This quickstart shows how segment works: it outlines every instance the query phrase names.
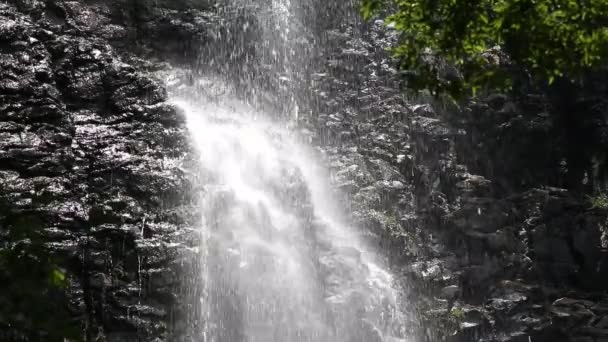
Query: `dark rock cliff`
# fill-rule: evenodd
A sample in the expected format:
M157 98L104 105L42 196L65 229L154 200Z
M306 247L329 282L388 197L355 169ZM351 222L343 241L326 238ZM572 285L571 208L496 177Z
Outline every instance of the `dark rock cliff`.
M189 152L183 118L166 101L166 93L161 82L149 76L154 65L118 52L109 44L114 38L127 45L123 38L130 26L120 26L111 14L114 9L101 2L90 4L62 1L0 3L0 230L5 238L1 246L6 251L35 240L10 239L17 231L29 229L35 237L42 237L46 256L57 260L68 282L67 299L51 304L51 313L65 307L76 320L76 327L88 341L147 341L167 339L185 307L184 303L182 270L188 268L186 246L194 232L186 214L188 180L181 164ZM33 332L28 327L29 312L21 312L21 322L4 327L5 341L49 341L48 331ZM15 295L3 291L2 297Z
M505 95L493 95L460 107L422 96L406 97L401 89L401 79L384 50L398 39L378 21L370 26L351 20L334 25L325 35L332 42L325 65L319 68L316 81L317 115L310 124L318 129L317 143L325 148L339 188L350 196L355 221L369 228L381 247L390 252L395 269L400 271L411 290L410 303L419 314L421 338L431 341L605 341L608 337L606 313L608 281L607 210L593 207L577 186L569 186L564 159L569 161L570 174L587 175L599 188L603 178L604 124L606 113L602 111L601 86L579 89L579 135L591 135L582 141L566 136L558 114L547 113L551 100L534 94L511 98ZM589 167L584 156L578 165L566 155L574 148L586 156L596 155L597 163Z

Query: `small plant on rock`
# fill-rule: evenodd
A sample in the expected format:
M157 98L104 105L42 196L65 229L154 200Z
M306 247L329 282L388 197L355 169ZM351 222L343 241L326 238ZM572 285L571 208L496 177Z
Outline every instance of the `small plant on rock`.
M608 210L608 194L604 193L603 193L593 196L589 196L587 197L591 207L590 209L595 209Z
M459 307L453 307L450 312L450 314L454 319L459 320L463 320L465 317L465 313L463 309Z

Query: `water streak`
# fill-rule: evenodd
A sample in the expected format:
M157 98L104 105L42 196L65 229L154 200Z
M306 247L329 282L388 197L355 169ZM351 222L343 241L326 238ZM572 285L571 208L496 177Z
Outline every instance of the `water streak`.
M301 142L296 131L274 118L297 118L296 83L308 70L306 57L312 49L309 39L300 39L309 31L300 15L313 5L306 0L226 0L228 8L234 8L236 13L250 9L258 14L258 24L262 29L262 38L256 45L256 60L274 81L265 84L265 92L282 89L283 95L269 94L281 102L277 107L290 113L260 113L238 100L237 94L218 80L207 76L185 85L176 78L168 80L174 101L184 112L194 145L200 155L201 215L201 318L191 335L205 342L372 342L405 341L404 316L399 310L399 292L391 275L359 236L358 230L350 225L343 207L334 196L328 172L318 160L314 150Z
M344 217L343 210L333 196L327 172L316 159L313 150L300 143L296 133L284 124L269 122L266 117L226 94L212 101L195 91L191 88L174 88L174 102L184 111L196 150L200 153L202 234L202 331L193 335L201 335L204 342L328 342L333 341L356 342L395 341L403 337L403 316L397 309L399 295L392 278ZM219 83L202 79L201 84Z

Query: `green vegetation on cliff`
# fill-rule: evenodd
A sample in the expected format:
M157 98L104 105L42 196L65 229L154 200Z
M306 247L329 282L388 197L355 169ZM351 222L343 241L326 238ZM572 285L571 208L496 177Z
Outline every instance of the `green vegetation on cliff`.
M386 22L402 34L400 44L393 49L394 56L399 59L403 69L414 71L416 76L408 86L459 93L466 89L476 90L482 87L508 88L512 85L511 74L495 67L502 54L539 84L552 84L557 78L576 79L585 72L601 65L608 54L608 2L601 0L398 0L362 0L362 13L368 20L377 14L387 17ZM446 72L446 65L456 67L458 71Z

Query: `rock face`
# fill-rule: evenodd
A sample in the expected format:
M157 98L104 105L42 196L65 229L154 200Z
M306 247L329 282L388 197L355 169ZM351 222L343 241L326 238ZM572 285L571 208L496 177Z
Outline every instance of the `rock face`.
M593 208L575 187L563 189L568 183L560 170L560 159L571 143L556 131L562 123L554 122L546 112L547 102L529 95L524 99L511 99L504 95L493 95L460 108L427 97L406 98L401 91L399 74L383 50L398 38L379 21L370 26L347 20L336 23L326 33L330 48L323 54L329 62L320 64L315 82L318 116L310 118L308 125L318 132L316 142L323 147L335 174L337 187L348 194L356 223L368 227L380 247L390 251L395 269L399 270L416 295L411 302L421 316L421 341L603 341L608 337L601 327L607 315L603 310L608 286L607 213L605 209ZM571 169L579 167L601 184L602 172L570 164ZM595 124L590 132L601 135L602 125ZM602 118L606 116L597 110L588 117Z
M180 213L190 200L184 194L189 182L180 165L188 154L186 133L182 117L167 103L164 87L145 71L149 66L139 60L121 56L108 43L111 37L124 33L124 28L103 21L104 6L85 7L79 2L28 2L13 4L0 3L0 204L0 230L5 234L27 228L36 228L36 236L42 236L50 257L59 260L68 282L67 305L87 341L149 341L170 336L174 319L184 307L180 293L180 269L185 268L185 246L191 231L187 216ZM25 335L17 331L7 334L17 340L37 341L44 335ZM14 241L7 240L2 245L10 249Z

